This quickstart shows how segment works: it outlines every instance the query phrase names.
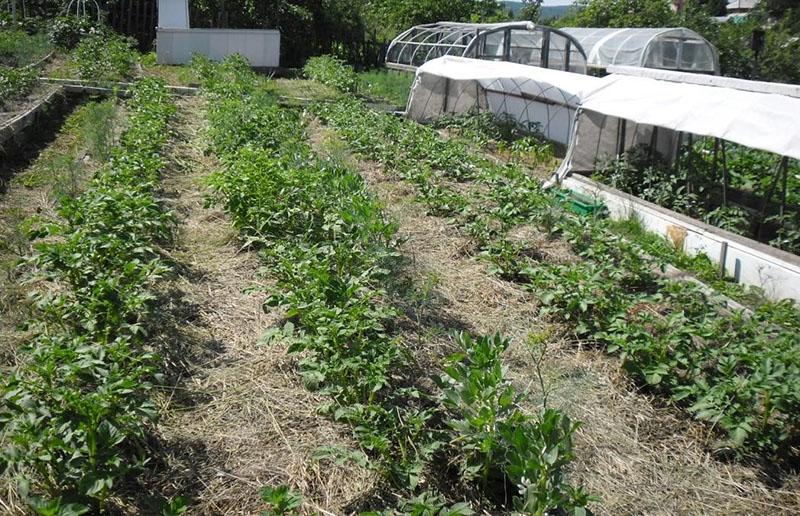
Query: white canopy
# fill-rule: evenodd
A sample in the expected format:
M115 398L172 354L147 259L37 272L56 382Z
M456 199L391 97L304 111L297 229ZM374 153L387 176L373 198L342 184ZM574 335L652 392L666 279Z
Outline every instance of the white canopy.
M730 88L678 83L640 77L610 75L603 78L600 86L583 97L581 108L585 110L632 121L641 124L666 128L686 133L721 138L746 146L800 159L800 99L783 95L751 92Z
M531 126L536 125L543 134L554 141L567 144L576 108L580 105L583 93L598 87L602 79L590 76L531 66L499 61L495 62L448 56L430 61L419 67L409 100L407 113L410 118L420 121L432 120L444 114L463 113L477 109L510 116L523 125Z

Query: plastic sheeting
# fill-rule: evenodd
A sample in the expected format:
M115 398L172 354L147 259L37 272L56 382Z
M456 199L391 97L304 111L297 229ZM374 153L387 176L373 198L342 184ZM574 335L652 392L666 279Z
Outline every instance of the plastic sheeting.
M800 159L800 99L782 95L750 92L729 88L677 83L639 77L611 75L603 79L601 85L582 99L581 109L645 124L698 135L722 138L742 145Z
M531 22L514 22L491 24L478 24L441 22L412 27L395 38L387 49L386 62L387 67L411 71L427 62L443 56L467 57L493 61L505 61L586 74L586 56L581 46L570 36L557 29L537 25Z
M489 62L467 58L443 57L424 64L418 69L407 107L407 117L423 122L433 120L447 114L460 114L472 111L488 111L498 115L508 115L523 126L536 129L553 141L565 144L569 141L575 112L580 103L582 94L593 89L601 83L601 79L589 76L505 62Z
M621 65L695 72L719 73L719 65L716 49L706 40L694 31L684 28L563 28L563 32L571 36L580 43L587 55L587 65L591 67L605 68L611 65Z

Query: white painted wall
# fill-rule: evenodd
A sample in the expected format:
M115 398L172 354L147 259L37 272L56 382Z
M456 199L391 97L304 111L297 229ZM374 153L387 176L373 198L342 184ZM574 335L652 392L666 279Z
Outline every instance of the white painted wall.
M786 299L800 300L800 257L687 217L645 201L615 189L607 187L582 176L573 175L563 179L562 186L583 194L602 200L608 208L612 219L624 219L635 213L646 229L666 238L676 234L683 234L683 251L692 257L703 252L715 263L719 263L724 241L728 246L724 262L726 274L737 279L738 283L762 288L767 296L775 300Z
M280 46L280 32L276 30L205 29L179 29L158 27L157 32L157 59L159 64L186 64L195 53L208 56L211 60L221 60L235 53L243 55L254 67L274 68L279 66Z

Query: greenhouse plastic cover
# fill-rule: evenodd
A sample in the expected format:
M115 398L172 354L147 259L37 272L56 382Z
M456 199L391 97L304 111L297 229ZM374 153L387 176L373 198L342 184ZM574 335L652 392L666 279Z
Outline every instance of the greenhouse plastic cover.
M718 60L713 46L701 36L692 30L680 27L668 28L596 28L568 27L561 30L575 38L582 46L587 56L587 65L605 68L610 65L644 66L651 68L674 69L708 72L718 72ZM678 46L683 47L680 52Z
M568 144L575 113L580 103L582 93L598 85L601 80L591 76L501 61L496 62L456 57L443 57L427 62L418 69L407 107L407 117L421 122L433 120L443 115L465 113L475 109L482 111L490 111L498 115L508 115L522 125L541 132L546 137L561 144Z
M410 105L414 100L414 90L417 90L422 75L429 75L459 81L477 81L484 89L511 94L521 94L536 98L548 100L560 105L579 107L582 93L597 87L602 79L591 76L501 61L497 62L450 56L446 56L428 62L417 69L417 78L409 101Z
M639 77L611 75L603 78L597 88L584 94L581 104L582 109L633 121L637 123L657 126L699 135L722 138L746 146L800 159L800 99L783 95L751 92L729 88L677 83Z

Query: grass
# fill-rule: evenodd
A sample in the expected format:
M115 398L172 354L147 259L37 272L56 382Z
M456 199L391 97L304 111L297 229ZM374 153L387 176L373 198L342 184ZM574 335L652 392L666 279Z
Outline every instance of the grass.
M168 65L158 64L155 52L151 52L141 56L140 61L142 72L145 77L154 77L163 79L168 84L176 86L190 86L197 85L198 80L190 67L182 65Z
M373 70L365 72L358 73L358 92L374 100L384 100L403 108L406 106L414 77L413 73L399 71L379 70Z

